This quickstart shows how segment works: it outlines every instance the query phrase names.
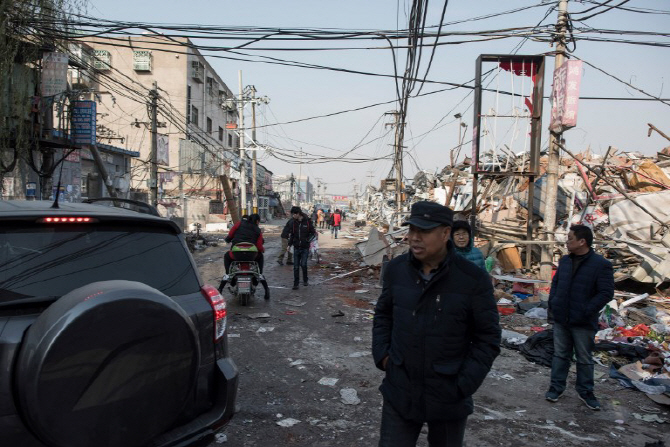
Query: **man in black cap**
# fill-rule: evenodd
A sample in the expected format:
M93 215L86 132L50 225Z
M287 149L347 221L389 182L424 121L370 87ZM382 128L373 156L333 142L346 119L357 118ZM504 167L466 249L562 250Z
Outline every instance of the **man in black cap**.
M435 202L417 202L412 206L410 219L402 225L409 225L408 240L410 251L391 260L384 270L382 291L375 308L372 345L374 364L386 373L380 388L384 398L379 447L404 447L415 446L424 423L428 423L428 442L431 447L462 446L467 418L473 411L473 395L483 382L500 350L501 331L491 282L486 272L456 254L450 235L453 218L452 210Z

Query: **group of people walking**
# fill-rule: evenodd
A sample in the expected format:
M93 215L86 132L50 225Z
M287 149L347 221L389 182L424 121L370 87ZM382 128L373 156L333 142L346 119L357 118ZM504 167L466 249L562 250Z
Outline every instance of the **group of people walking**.
M410 227L407 236L409 251L390 260L383 270L382 291L375 306L372 332L372 353L375 365L385 373L380 389L383 399L379 447L414 447L425 423L428 427L428 442L431 447L462 447L468 417L473 411L473 395L483 382L500 352L501 330L493 286L480 250L475 247L471 227L465 220L455 220L451 208L432 202L425 201L412 204L410 218L402 224ZM579 398L592 410L600 410L600 404L594 394L594 364L592 357L599 310L614 297L613 265L592 249L593 234L589 226L573 225L570 229L566 246L569 254L561 258L552 281L548 305L550 318L553 318L554 351L549 388L545 395L545 399L555 404L565 391L568 372L574 352L577 360L576 390ZM304 287L309 284L307 265L310 243L317 235L314 222L298 207L292 207L291 215L282 232L282 248L277 262L282 265L285 252L294 270L293 291L299 288L301 270ZM336 209L329 222L336 238L343 214ZM317 209L316 222L322 229L328 213ZM253 239L259 234L253 230L250 234Z
M346 217L345 211L337 209L333 212L329 209L325 212L321 208L313 210L312 219L320 229L331 229L331 236L337 238L338 232L341 228L342 221L344 221Z

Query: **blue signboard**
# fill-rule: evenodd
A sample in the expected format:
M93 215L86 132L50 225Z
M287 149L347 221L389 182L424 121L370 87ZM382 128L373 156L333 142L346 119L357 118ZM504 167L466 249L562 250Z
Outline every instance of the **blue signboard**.
M72 108L72 136L75 144L92 145L96 144L96 105L95 101L73 101Z

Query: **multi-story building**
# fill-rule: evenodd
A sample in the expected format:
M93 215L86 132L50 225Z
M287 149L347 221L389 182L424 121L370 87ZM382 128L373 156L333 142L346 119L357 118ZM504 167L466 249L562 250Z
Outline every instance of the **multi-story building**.
M279 193L281 200L284 205L289 204L297 204L301 205L308 204L313 204L315 198L313 185L310 181L308 176L294 176L292 173L287 175L276 175L272 176L272 180L273 190Z
M100 87L98 91L98 138L123 139L128 146L140 151L140 158L133 163L130 182L132 190L138 193L139 197L146 196L150 187L151 147L152 143L149 112L150 92L155 87L158 95L158 145L157 157L159 168L158 180L159 197L175 197L181 194L222 198L220 176L225 174L234 180L234 186L238 192L235 180L239 179L239 137L236 132L238 115L234 102L234 94L206 60L187 38L158 35L125 37L121 40L113 37L98 37L87 40L94 52L93 64L100 76Z

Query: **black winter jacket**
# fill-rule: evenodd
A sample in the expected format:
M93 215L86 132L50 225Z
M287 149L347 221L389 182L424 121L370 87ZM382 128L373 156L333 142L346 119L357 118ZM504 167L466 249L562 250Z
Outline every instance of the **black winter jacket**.
M449 252L433 278L424 286L419 273L420 265L410 252L391 260L385 269L382 292L375 309L372 346L374 362L382 370L382 360L389 355L385 377L380 388L384 397L404 418L420 422L461 419L474 412L472 396L483 382L500 350L501 333L499 318L490 278L486 272L460 256L455 255L453 243L448 241Z
M311 239L316 235L316 231L314 225L310 220L308 216L303 213L303 219L300 221L296 219L291 219L292 222L289 233L289 244L295 248L300 249L309 249Z
M280 237L283 239L288 239L292 228L294 219L290 218L285 225L285 226L282 231Z
M614 293L613 269L611 263L591 249L573 275L572 257L568 255L561 258L558 268L552 280L548 306L555 322L567 326L585 327L596 330L598 329L598 318L600 310L613 299Z

